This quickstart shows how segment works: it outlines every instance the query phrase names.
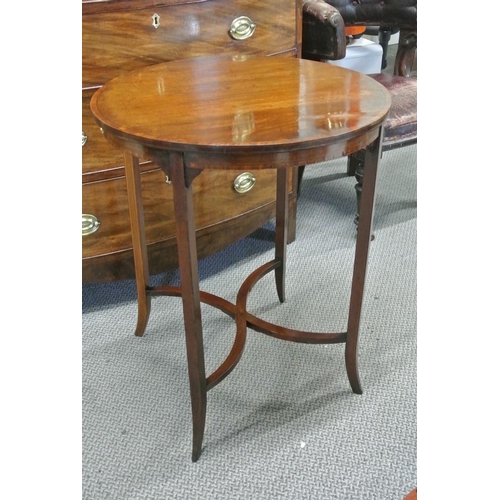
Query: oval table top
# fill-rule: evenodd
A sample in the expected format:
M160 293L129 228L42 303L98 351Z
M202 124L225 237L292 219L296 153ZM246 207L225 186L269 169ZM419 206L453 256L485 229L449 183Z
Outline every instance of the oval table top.
M391 102L390 95L386 89L367 75L325 63L284 57L240 56L213 56L180 60L154 65L122 75L108 82L93 94L90 107L104 134L156 148L189 152L217 151L222 153L267 151L277 152L316 147L359 136L382 124L388 113Z

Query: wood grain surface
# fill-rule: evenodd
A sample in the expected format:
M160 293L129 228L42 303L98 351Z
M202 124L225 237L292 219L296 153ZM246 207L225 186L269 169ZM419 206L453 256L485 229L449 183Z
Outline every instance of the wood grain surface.
M129 71L168 61L225 53L233 55L258 54L291 58L300 56L302 25L301 1L296 0L276 0L272 2L243 0L82 0L82 213L94 216L101 223L97 231L82 237L82 277L84 282L97 282L133 278L133 270L130 228L123 195L124 183L123 149L106 141L94 120L89 105L93 93L104 83ZM207 256L250 234L274 216L275 194L269 193L274 186L275 172L257 176L257 183L250 192L240 195L233 190L234 171L223 176L208 170L194 182L198 256ZM140 157L141 182L145 190L146 202L152 210L148 216L147 233L151 272L156 273L178 266L171 200L171 186L164 184L165 177L155 162ZM236 40L230 33L231 23L240 16L247 16L255 25L255 31L245 40ZM296 193L292 185L290 194L289 241L295 239ZM245 135L252 125L247 116L239 116L234 123L235 134ZM218 198L224 200L223 209L219 210ZM296 185L297 176L295 171L292 183ZM153 16L157 17L157 26L153 22ZM208 213L201 211L209 205Z
M347 141L382 123L390 107L390 96L387 90L366 75L334 66L312 61L254 56L219 56L176 61L144 68L113 79L93 95L90 106L96 120L107 138L136 144L137 148L133 153L140 157L149 157L145 147L192 152L235 152L250 153L254 151L285 152L331 144L333 139ZM242 134L238 127L240 120L247 123L247 132ZM266 167L276 168L275 164Z
M95 87L119 75L138 68L173 60L226 53L235 54L272 54L289 51L297 56L296 15L295 1L275 0L271 2L212 0L207 2L169 6L158 6L118 12L85 15L82 19L82 43L85 48L82 54L82 88ZM256 27L252 36L243 40L236 40L228 34L233 20L243 15L249 17ZM155 13L160 17L157 29L152 24L152 17Z

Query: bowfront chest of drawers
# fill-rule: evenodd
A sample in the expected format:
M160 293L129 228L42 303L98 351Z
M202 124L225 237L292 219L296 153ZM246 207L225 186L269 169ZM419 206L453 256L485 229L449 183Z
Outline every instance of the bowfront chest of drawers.
M134 278L134 267L122 154L105 140L90 114L89 103L94 92L107 81L123 73L142 67L171 60L214 55L226 53L240 57L246 54L263 54L275 57L299 57L301 41L301 2L294 0L206 0L190 2L186 0L83 0L82 5L82 155L83 176L82 199L82 277L84 282L100 282ZM250 234L275 215L275 170L247 172L224 170L207 170L196 178L193 185L198 253L199 258L209 255ZM154 274L177 266L176 228L173 213L172 190L168 180L155 163L144 161L140 164L150 271ZM234 116L234 137L243 141L253 130L252 117L242 113ZM297 182L295 171L290 186L289 241L295 239L296 190Z

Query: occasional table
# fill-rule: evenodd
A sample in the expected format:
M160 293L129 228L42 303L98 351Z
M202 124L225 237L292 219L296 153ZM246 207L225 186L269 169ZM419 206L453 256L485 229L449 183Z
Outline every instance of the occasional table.
M152 296L182 296L193 421L192 461L196 461L201 454L207 404L207 392L221 382L236 366L242 354L248 328L280 339L304 343L345 343L346 370L352 391L362 393L357 364L357 346L366 273L383 124L390 107L390 96L386 89L369 77L357 72L322 63L292 58L274 58L254 56L215 56L168 62L134 71L109 81L95 93L91 101L91 110L106 139L123 150L133 246L138 299L138 318L135 334L142 337L148 321ZM285 274L287 243L288 188L292 168L322 162L350 154L366 147L366 162L346 332L323 333L295 330L267 322L247 311L247 298L256 281L274 271L278 300L285 301ZM257 269L243 280L234 303L199 289L192 189L193 180L205 169L237 169L243 172L277 168L275 258ZM150 282L140 181L139 158L156 161L172 182L179 257L180 287L151 286ZM210 376L205 374L201 309L202 302L217 308L235 319L236 331L234 343L224 362ZM249 175L244 182L252 182Z

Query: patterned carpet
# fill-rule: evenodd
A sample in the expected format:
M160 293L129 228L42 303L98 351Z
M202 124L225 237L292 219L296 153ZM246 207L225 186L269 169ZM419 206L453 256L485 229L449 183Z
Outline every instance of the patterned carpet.
M196 464L191 463L191 415L180 298L153 298L152 312L144 338L133 336L136 318L134 281L83 286L83 339L83 499L88 500L114 499L333 500L402 500L417 484L416 422L417 398L416 282L417 150L415 146L384 153L381 164L374 228L376 236L371 249L359 351L359 368L365 394L359 396L351 392L344 366L344 345L299 345L278 340L250 331L242 360L231 375L208 394L208 413L202 456ZM287 302L278 304L272 274L257 284L250 295L249 311L271 321L306 330L337 331L346 329L348 302L355 237L353 219L355 208L354 179L346 176L346 159L306 167L298 209L297 241L288 246L287 273ZM248 238L200 262L200 287L234 302L240 283L251 271L273 257L273 225L272 221ZM202 306L207 372L211 372L227 356L235 333L232 320L207 306ZM154 276L154 284L177 284L177 272Z

